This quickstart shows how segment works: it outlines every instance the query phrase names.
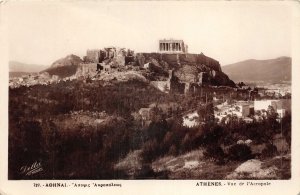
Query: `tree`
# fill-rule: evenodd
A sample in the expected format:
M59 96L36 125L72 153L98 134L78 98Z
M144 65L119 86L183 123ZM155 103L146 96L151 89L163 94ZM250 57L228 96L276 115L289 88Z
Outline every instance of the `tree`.
M211 145L209 145L206 149L204 153L205 156L209 158L212 158L215 162L215 160L219 161L223 159L224 159L225 155L224 151L223 150L219 145L213 144Z
M164 119L165 117L163 111L158 107L157 106L153 107L150 111L149 116L150 114L150 120L154 122L158 122Z
M205 130L202 136L202 143L206 145L217 144L222 136L224 136L224 131L223 127L222 127L218 125L213 127L212 126L209 130L208 128L206 131Z
M262 112L260 110L256 110L258 111L255 111L255 115L260 116L262 115Z
M191 150L191 139L189 134L187 133L183 139L181 143L182 148L182 152Z
M158 140L159 142L162 141L165 135L168 130L168 126L166 120L160 120L162 121L157 121L151 122L147 130L146 131L146 139L154 139L154 138Z
M289 113L287 114L283 117L281 121L282 125L282 130L283 136L284 136L286 140L289 145L290 148L291 144L291 114Z
M197 112L199 116L199 122L213 122L214 120L214 107L212 102L211 102L204 104L200 104L197 109Z
M240 161L244 161L249 159L252 158L252 152L249 146L248 146L244 144L237 144L233 146L229 149L229 159L231 160Z
M176 146L176 145L173 144L169 149L168 154L171 155L176 156L178 153Z
M279 124L277 121L277 117L278 115L275 110L272 106L269 106L267 110L266 127L265 133L267 138L272 145L273 141L273 136L276 132L277 128L278 130Z
M244 82L240 82L237 84L240 88L246 85L245 84Z
M274 120L275 119L276 120L278 115L273 106L269 105L267 111L267 118L270 119Z
M267 144L266 149L265 147L262 151L262 157L271 157L275 155L276 153L277 155L278 150L277 152L277 148L276 146L271 144Z
M151 162L156 159L159 155L159 145L156 139L153 139L148 141L143 145L142 150L142 155L141 153L144 162Z

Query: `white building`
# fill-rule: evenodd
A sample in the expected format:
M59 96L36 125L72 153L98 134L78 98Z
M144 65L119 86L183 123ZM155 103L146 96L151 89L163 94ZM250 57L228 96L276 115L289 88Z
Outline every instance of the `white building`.
M283 118L286 114L286 110L284 109L277 109L277 113L279 118Z
M237 106L239 107L239 112L242 117L246 117L250 115L250 106L247 104L242 104Z
M279 100L255 100L254 103L254 111L268 110L268 107L271 106L272 106L272 102L277 101Z
M260 111L264 110L267 111L269 106L272 106L278 115L279 118L281 118L285 116L287 112L291 112L291 100L289 99L283 99L281 100L262 100L254 101L254 111Z

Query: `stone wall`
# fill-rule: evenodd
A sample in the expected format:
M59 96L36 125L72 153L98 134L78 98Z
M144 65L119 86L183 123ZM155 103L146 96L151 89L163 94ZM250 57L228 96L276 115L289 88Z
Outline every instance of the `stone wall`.
M100 63L104 62L105 63L112 62L112 65L115 66L123 66L130 63L134 61L134 52L131 50L127 50L124 48L110 47L106 47L108 48L89 50L88 49L85 57L84 55L84 62L87 63Z
M83 64L79 64L79 65L76 72L75 76L77 77L84 76L82 77L95 76L93 75L97 74L97 63L81 63Z
M96 50L96 49L94 50L87 50L87 53L85 57L84 56L84 61L88 62L97 63L99 62L101 53L100 54L100 50Z
M221 67L218 61L212 58L208 57L203 54L176 54L156 53L137 53L136 56L136 63L141 66L142 66L146 63L150 62L151 59L155 59L160 63L165 62L169 65L171 69L173 68L177 68L182 65L186 64L199 67L202 65L204 65L216 71L221 71Z

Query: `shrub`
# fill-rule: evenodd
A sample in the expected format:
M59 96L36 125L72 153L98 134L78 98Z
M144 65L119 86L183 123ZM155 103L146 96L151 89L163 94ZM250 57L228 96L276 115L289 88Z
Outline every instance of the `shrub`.
M136 173L134 177L138 179L154 179L155 177L155 173L149 164L143 164L142 168Z
M182 152L189 151L192 149L191 140L192 140L188 133L187 133L181 142L181 148Z
M171 155L176 156L178 153L177 149L175 145L172 145L169 149L169 150L168 154Z
M277 147L275 145L269 144L262 150L262 156L263 158L267 157L271 157L277 154L278 150L277 152Z
M142 150L142 151L141 155L144 162L150 162L156 159L159 155L159 145L156 140L157 139L153 139L148 141L143 145Z
M249 159L252 158L252 152L249 146L248 146L244 144L237 144L233 146L229 149L229 151L228 155L230 160L240 161L244 161Z
M223 150L220 146L216 145L211 145L207 147L205 153L204 151L204 156L208 158L212 158L215 161L219 161L223 159L224 159L225 155Z
M204 132L203 137L202 135L203 140L203 144L208 145L218 143L220 139L224 134L224 131L222 127L220 126L215 126L211 128L210 129L210 130Z

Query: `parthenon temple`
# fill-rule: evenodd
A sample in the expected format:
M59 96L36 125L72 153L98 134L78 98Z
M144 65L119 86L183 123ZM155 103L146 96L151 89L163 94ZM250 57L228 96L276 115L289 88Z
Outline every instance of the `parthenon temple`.
M185 45L183 40L163 39L164 40L159 40L159 51L162 53L187 53L188 47L189 46Z

